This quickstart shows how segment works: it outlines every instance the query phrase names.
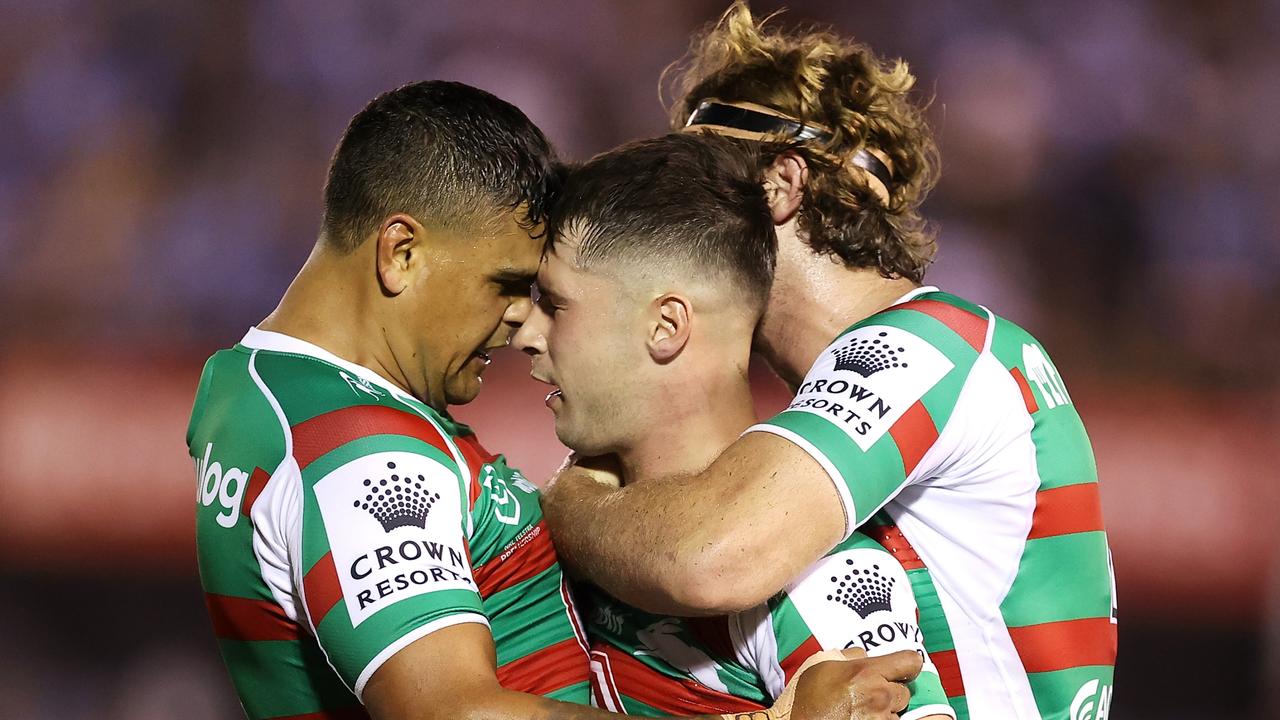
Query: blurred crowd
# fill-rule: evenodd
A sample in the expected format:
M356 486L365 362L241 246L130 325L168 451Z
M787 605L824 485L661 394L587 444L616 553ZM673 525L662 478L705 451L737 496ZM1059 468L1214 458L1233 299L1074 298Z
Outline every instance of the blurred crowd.
M689 32L722 11L723 2L390 2L25 1L7 4L0 30L0 287L5 338L203 348L222 343L268 310L315 236L325 163L347 119L377 92L414 79L444 77L472 82L517 103L541 124L566 157L581 159L623 141L663 131L665 118L655 90L662 67L682 54ZM1067 349L1109 364L1196 372L1215 379L1269 381L1280 306L1280 82L1280 4L1265 1L1024 3L1011 0L962 2L793 2L783 21L831 24L913 64L941 139L946 174L930 210L942 229L937 278L1069 342Z
M381 91L418 79L449 78L485 88L525 109L569 160L667 129L658 76L686 50L690 34L724 10L728 0L218 0L12 0L0 6L0 452L0 504L0 667L0 718L220 718L236 712L203 617L189 556L181 426L201 359L268 313L315 241L327 159L350 117ZM1241 693L1235 718L1280 711L1280 665L1280 553L1264 544L1280 532L1247 528L1259 497L1278 498L1270 458L1280 447L1280 120L1280 1L1084 0L1033 3L1014 0L793 0L780 23L830 25L912 65L942 146L944 178L926 208L940 228L940 256L928 279L1031 327L1065 370L1097 444L1121 585L1122 635L1118 702L1126 717L1203 717L1207 707L1159 693L1164 671L1137 667L1195 647L1239 652L1239 664L1215 669ZM182 561L160 572L156 550L138 551L125 562L60 560L57 572L36 571L76 541L103 502L71 483L53 507L35 501L82 476L127 491L173 483L173 499L155 502L149 541L175 547ZM547 428L497 443L527 465L554 462ZM1230 529L1212 543L1172 547L1171 504L1181 498L1197 538ZM72 441L100 430L106 439L88 469ZM1167 584L1184 603L1173 609L1152 600ZM1128 577L1140 591L1125 616ZM482 396L478 416L504 412ZM21 543L40 531L45 554ZM752 9L765 14L782 5L761 0ZM1151 488L1177 488L1157 503Z

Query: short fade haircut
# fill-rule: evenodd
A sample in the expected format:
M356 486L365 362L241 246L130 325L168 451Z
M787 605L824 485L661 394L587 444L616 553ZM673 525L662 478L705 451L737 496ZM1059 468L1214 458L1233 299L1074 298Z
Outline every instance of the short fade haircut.
M340 252L353 252L385 218L397 212L407 212L428 226L456 228L491 219L503 210L526 209L519 223L531 231L545 220L558 177L555 155L543 133L516 107L484 91L457 82L427 81L407 85L380 95L352 119L331 159L324 195L323 241Z
M643 265L662 261L701 276L711 274L732 282L760 312L767 300L776 261L777 244L771 212L763 189L758 154L746 144L718 136L674 132L661 137L633 142L599 155L570 172L550 220L552 242L561 242L567 232L578 235L577 263L584 268L603 261L623 261Z

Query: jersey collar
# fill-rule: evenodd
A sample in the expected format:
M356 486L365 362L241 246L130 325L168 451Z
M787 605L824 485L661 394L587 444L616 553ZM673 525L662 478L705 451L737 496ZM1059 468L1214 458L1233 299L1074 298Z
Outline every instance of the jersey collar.
M421 403L403 389L387 380L374 371L364 366L343 359L317 345L283 333L262 330L256 327L251 327L239 344L249 349L309 356L336 366L387 391L393 396L403 401L411 400L416 403Z
M941 291L935 286L924 286L915 288L904 295L892 303L890 307L902 304L908 302L921 295L928 293Z

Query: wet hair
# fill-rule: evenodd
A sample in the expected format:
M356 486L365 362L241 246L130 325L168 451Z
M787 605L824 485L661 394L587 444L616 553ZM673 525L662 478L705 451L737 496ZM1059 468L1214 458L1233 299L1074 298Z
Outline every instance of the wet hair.
M921 281L936 252L935 231L922 215L919 207L938 180L940 163L937 147L923 113L928 102L912 95L915 79L904 60L883 61L866 46L824 30L785 32L766 26L771 17L757 22L744 2L738 1L714 24L694 38L689 54L664 72L664 84L675 89L678 98L670 110L673 127L682 128L701 101L750 102L831 131L828 139L760 143L768 161L782 152L793 151L805 159L810 172L798 216L800 232L813 251L837 257L850 267L874 268L884 276ZM891 172L887 204L875 194L868 174L850 162L863 149L883 155Z
M541 131L516 107L484 91L457 82L427 81L407 85L378 96L352 119L332 157L324 193L323 243L344 252L354 251L389 215L405 211L427 226L456 228L493 220L499 213L523 208L519 222L530 231L544 221L554 194L557 175L555 154Z
M552 242L562 242L568 233L577 239L577 265L586 267L605 262L627 262L687 272L696 277L722 279L741 291L755 312L762 311L771 286L776 257L776 237L770 211L760 179L758 152L745 143L716 136L676 133L634 142L599 155L570 172L550 220Z

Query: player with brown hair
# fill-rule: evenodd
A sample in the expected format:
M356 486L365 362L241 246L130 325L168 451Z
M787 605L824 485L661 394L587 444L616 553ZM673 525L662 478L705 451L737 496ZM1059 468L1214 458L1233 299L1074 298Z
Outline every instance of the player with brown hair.
M676 127L757 141L766 162L763 179L778 238L777 266L767 305L755 332L755 347L797 394L785 412L752 427L697 477L612 486L606 473L579 468L564 471L543 499L562 559L623 601L654 612L693 615L738 612L767 601L881 510L892 520L897 553L931 569L932 587L916 588L927 648L959 717L1036 718L1109 713L1116 642L1113 580L1091 445L1061 377L1038 340L980 305L921 284L935 252L934 233L919 208L938 178L938 153L906 62L885 62L865 46L824 31L785 33L767 27L740 2L696 41L677 78Z

